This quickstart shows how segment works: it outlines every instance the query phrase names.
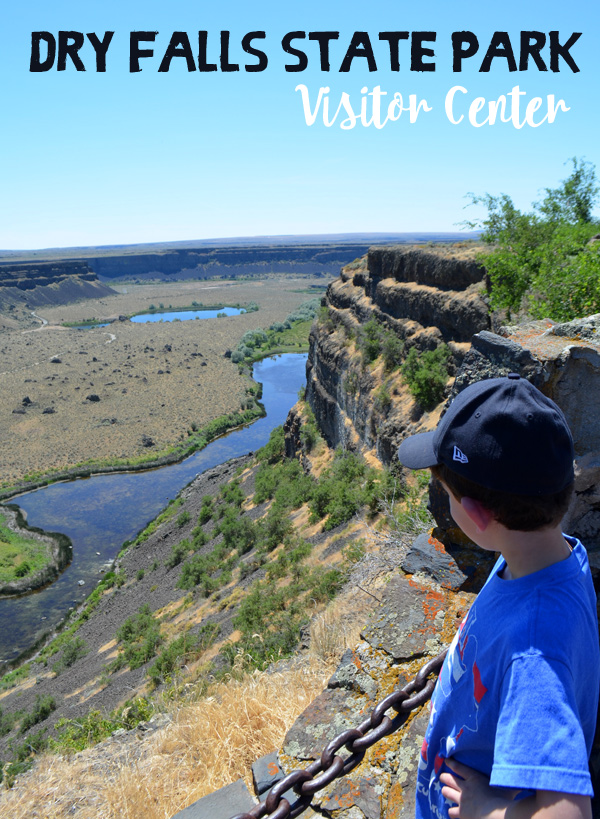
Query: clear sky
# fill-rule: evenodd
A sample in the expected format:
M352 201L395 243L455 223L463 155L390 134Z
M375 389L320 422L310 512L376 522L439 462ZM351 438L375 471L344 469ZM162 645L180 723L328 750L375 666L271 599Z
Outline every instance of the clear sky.
M0 15L0 65L4 118L0 133L0 250L304 233L448 231L475 210L464 211L466 192L509 193L519 207L528 208L544 186L554 186L569 173L568 157L584 157L600 168L600 117L598 101L600 5L585 0L505 0L501 3L385 0L284 3L261 0L223 0L218 6L196 0L23 0L18 4L4 3ZM328 87L332 117L344 91L359 114L362 88L384 92L382 121L395 92L401 92L406 108L411 93L430 106L411 124L408 111L379 129L358 124L342 130L343 110L330 128L323 125L323 100L314 124L307 126L298 84L304 85L313 110L321 87ZM106 72L97 73L94 49L87 38L79 53L87 71L78 71L68 58L65 71L30 72L33 31L97 33L115 32L106 54ZM550 70L550 31L556 31L563 45L574 31L583 35L569 50L579 73L558 56L559 72L541 71L530 56L528 70L509 72L507 58L495 56L487 73L480 69L494 31L508 32L519 68L520 31L544 31L547 41L538 54ZM554 122L517 129L511 121L473 127L468 118L469 106L478 96L487 100L478 120L483 121L488 103L520 86L522 119L527 102L540 96L542 105L532 118L538 122L547 110L547 95L563 100L570 111L558 111ZM189 72L185 57L174 57L167 73L158 70L174 31L186 32L197 59L199 31L206 31L206 62L219 63L220 31L230 31L229 62L240 64L240 72ZM391 71L390 46L378 36L382 31L436 32L436 41L421 43L435 52L421 61L435 64L435 71L411 71L411 41L399 41L399 72ZM154 56L140 59L141 72L129 72L130 31L155 31ZM473 31L480 45L476 55L463 61L463 72L453 72L451 33ZM339 72L355 31L368 32L377 70L369 71L366 57L355 56L347 73ZM259 60L241 49L242 37L252 31L265 31L265 37L251 42L268 56L266 70L248 73L243 67ZM291 44L307 53L308 67L300 73L284 70L299 61L282 50L282 37L297 30L307 34ZM340 32L329 44L330 72L322 70L318 41L307 39L309 32ZM445 97L457 84L467 91L456 92L452 123L445 112Z

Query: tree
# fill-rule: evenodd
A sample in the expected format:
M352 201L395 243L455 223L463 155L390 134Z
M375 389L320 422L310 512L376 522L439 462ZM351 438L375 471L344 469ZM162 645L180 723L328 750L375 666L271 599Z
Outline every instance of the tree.
M573 166L571 174L556 188L545 188L545 196L528 214L519 211L506 193L499 196L469 194L472 204L482 205L488 210L485 219L464 223L471 228L483 228L481 239L493 249L482 256L481 261L488 271L491 287L491 305L493 309L506 308L510 319L511 312L523 309L533 317L566 320L600 310L600 258L598 243L590 243L591 236L598 231L598 223L593 220L592 211L600 192L594 166L588 162L575 157L570 160Z

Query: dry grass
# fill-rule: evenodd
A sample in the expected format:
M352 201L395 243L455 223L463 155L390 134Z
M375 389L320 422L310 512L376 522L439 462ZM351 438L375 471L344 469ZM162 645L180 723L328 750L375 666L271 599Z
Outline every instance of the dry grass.
M251 764L260 757L279 747L287 730L298 716L324 687L335 665L313 659L284 673L256 673L217 686L208 698L172 710L172 722L144 740L133 740L122 746L110 741L67 759L47 754L40 758L33 771L19 779L13 789L0 795L0 813L14 819L56 819L74 816L88 819L165 819L205 795L240 778L251 784Z
M324 689L345 648L355 645L373 602L350 589L315 617L311 625L310 650L303 659L291 663L280 673L255 672L213 687L208 697L194 702L194 686L184 686L185 698L166 706L172 722L144 738L128 735L126 743L115 738L68 758L47 754L41 755L32 771L18 778L13 788L0 794L0 814L15 819L58 819L75 816L85 819L165 819L205 795L243 777L251 789L251 765L258 758L280 747L286 732L314 698Z

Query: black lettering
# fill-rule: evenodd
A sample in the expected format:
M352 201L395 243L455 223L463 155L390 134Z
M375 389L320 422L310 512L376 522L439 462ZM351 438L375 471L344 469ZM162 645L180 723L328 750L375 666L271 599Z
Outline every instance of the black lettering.
M53 35L46 31L38 31L31 34L32 41L30 63L30 72L44 72L49 70L53 67L56 53L56 41ZM41 50L40 48L41 42L45 42L47 46L47 50L45 59L41 60Z
M268 62L268 58L265 52L255 48L251 45L252 39L265 39L266 35L265 31L255 31L245 34L242 40L242 48L244 52L256 57L258 57L258 64L245 65L245 70L248 72L262 72L267 68Z
M93 32L87 34L87 36L96 53L96 71L102 73L106 71L106 53L114 35L114 31L109 31L104 34L103 40L99 40L98 36Z
M200 72L215 72L219 69L216 63L207 63L207 43L208 31L199 31L198 34L199 47L198 60L198 65Z
M423 42L436 42L436 32L413 32L411 40L411 71L424 72L434 72L436 68L435 63L423 63L423 57L435 57L434 50L423 46Z
M153 42L159 31L132 31L130 34L130 73L142 72L139 62L140 58L152 57L154 52L153 48L147 49L141 49L139 46L141 42Z
M326 32L309 32L309 40L316 40L319 42L320 54L320 63L321 71L330 72L329 51L329 43L332 39L336 40L339 39L339 32L324 31Z
M520 40L520 48L519 71L524 71L528 70L529 57L531 57L540 71L548 71L547 67L540 53L546 42L546 36L543 32L535 31L521 31Z
M580 70L571 56L569 52L572 47L577 41L581 37L581 33L574 32L569 39L564 45L559 44L559 31L550 31L550 67L552 72L560 72L559 59L561 56L574 73L578 73Z
M294 65L285 65L286 72L302 72L307 68L308 60L305 53L291 46L291 41L295 39L304 39L306 35L303 31L288 32L282 39L282 47L285 52L290 54L298 59L298 63Z
M62 71L66 70L66 65L67 55L71 59L77 71L85 71L85 67L78 53L83 45L85 39L83 33L74 31L59 31L58 36L58 49L57 70Z
M398 32L389 32L379 32L379 40L388 41L390 52L390 70L396 72L400 71L399 54L399 40L408 40L409 36L409 31Z
M168 46L158 69L158 73L165 73L169 71L171 62L174 57L184 57L186 60L188 72L194 72L196 68L194 57L189 41L187 33L179 31L180 32L173 32Z
M229 63L229 47L230 31L221 31L221 35L220 39L221 43L220 60L220 67L222 72L237 72L240 68L238 63Z
M483 73L489 73L493 59L499 57L506 59L509 72L513 72L517 70L517 66L509 36L507 32L496 31L493 35L489 46L480 68L479 71Z
M343 73L349 72L353 59L357 57L363 57L367 59L369 72L377 71L377 67L369 37L368 32L354 32L349 46L339 71Z
M452 41L453 57L453 72L462 72L462 60L468 59L476 54L479 48L478 40L475 34L470 31L461 31L459 32L453 32L451 37Z

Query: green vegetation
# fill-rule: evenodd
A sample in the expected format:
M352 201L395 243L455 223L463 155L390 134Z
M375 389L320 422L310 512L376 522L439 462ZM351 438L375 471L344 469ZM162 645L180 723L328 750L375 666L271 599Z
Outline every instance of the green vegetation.
M136 615L127 618L117 631L117 639L119 643L119 655L109 666L111 671L119 670L124 667L128 667L133 670L143 665L155 656L157 648L162 640L158 623L151 612L148 604L144 604Z
M60 754L78 752L105 739L117 730L121 728L129 730L137 726L140 722L149 720L154 712L154 706L147 698L139 697L112 712L109 716L103 714L99 711L92 711L82 718L75 720L62 718L56 724L58 737L50 741L50 749Z
M378 323L374 317L367 322L360 329L357 345L362 355L363 366L367 366L381 356L383 357L385 371L389 373L397 369L401 365L404 345L392 330Z
M315 298L300 305L295 311L288 315L284 322L277 322L271 325L267 331L262 329L250 330L245 333L231 356L232 362L240 364L245 363L249 364L262 358L267 355L288 352L302 352L308 350L308 335L312 321L319 308L320 299Z
M444 396L445 387L448 379L448 364L452 354L446 344L442 344L432 351L426 351L419 354L415 347L411 348L402 366L402 374L413 396L426 410L430 410L440 402Z
M561 322L600 311L600 242L590 243L591 237L599 231L599 223L591 215L600 192L594 166L584 160L573 158L571 174L554 189L546 188L544 198L533 206L533 210L526 213L516 208L511 198L507 194L477 196L470 194L472 204L484 205L488 215L482 220L467 222L466 226L483 228L482 240L493 249L480 257L491 279L491 308L505 308L509 314L522 310L535 318L550 318Z
M4 583L33 574L46 566L50 558L50 551L48 545L27 535L25 531L15 532L7 525L7 515L0 513L0 582Z
M49 695L42 696L38 695L33 708L31 712L26 712L22 717L19 732L23 736L30 728L48 718L53 711L56 710L56 703L53 697Z
M76 637L68 640L64 643L62 654L59 660L52 666L52 670L58 675L67 668L71 666L80 658L86 655L88 650L86 642L80 637Z
M155 686L163 682L169 682L174 672L183 665L199 657L213 644L219 633L219 626L213 623L204 624L196 635L186 632L163 648L156 660L148 670L148 675Z

